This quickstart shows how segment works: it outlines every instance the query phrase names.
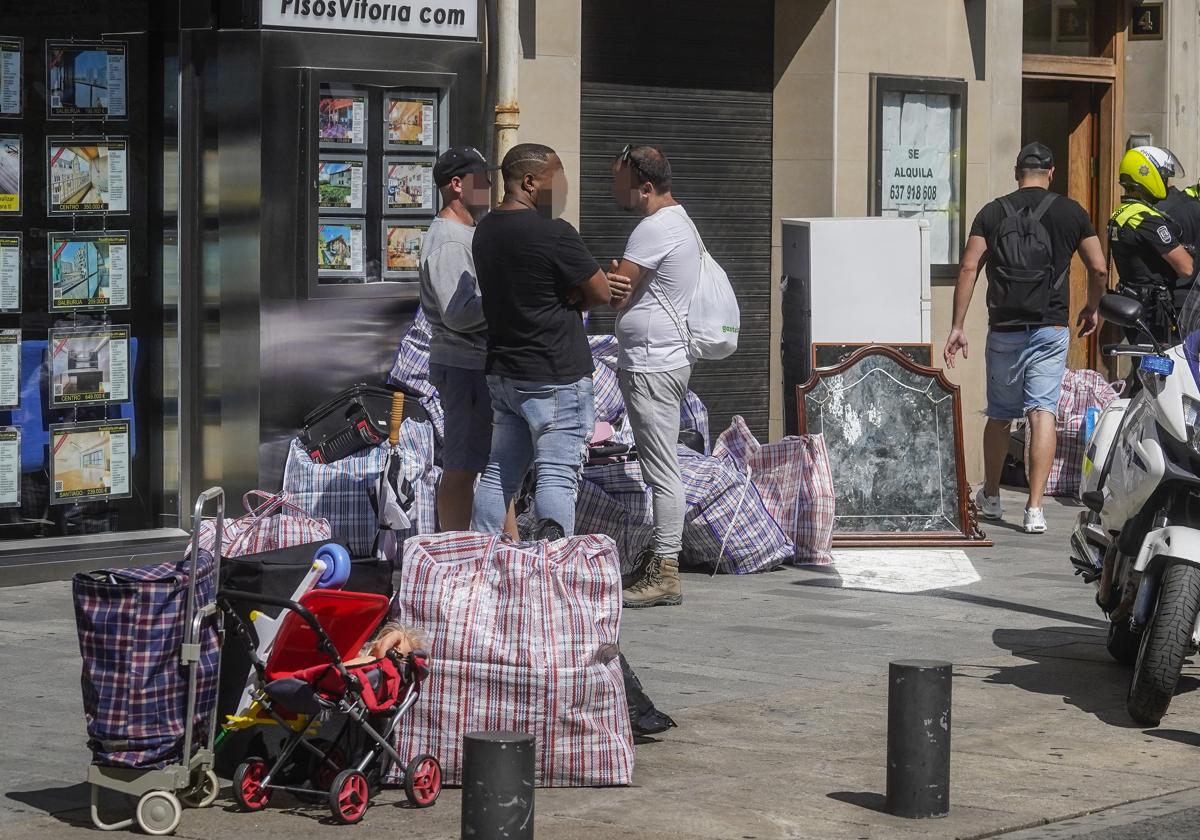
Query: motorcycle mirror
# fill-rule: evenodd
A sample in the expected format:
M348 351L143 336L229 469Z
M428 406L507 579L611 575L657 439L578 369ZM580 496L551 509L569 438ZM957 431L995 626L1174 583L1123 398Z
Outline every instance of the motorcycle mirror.
M1105 320L1125 328L1138 327L1143 315L1143 306L1141 302L1125 295L1108 293L1102 296L1099 305L1099 313Z

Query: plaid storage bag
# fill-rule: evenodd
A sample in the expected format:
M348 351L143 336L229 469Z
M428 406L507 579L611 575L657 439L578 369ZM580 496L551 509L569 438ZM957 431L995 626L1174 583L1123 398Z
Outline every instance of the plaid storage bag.
M729 428L718 438L713 451L715 456L731 463L740 473L747 474L759 493L768 512L795 544L795 563L821 565L832 563L831 545L834 522L834 492L828 454L822 434L786 437L778 442L764 445L758 442L741 416L735 415Z
M286 493L272 494L256 489L243 495L243 505L247 513L239 518L225 520L222 532L221 554L223 558L233 558L270 552L312 543L325 542L332 538L329 521L310 517L307 512L289 500ZM216 524L211 520L201 522L199 544L202 550L212 551Z
M1047 480L1045 495L1076 498L1079 492L1084 451L1086 447L1085 434L1086 416L1089 409L1094 407L1102 410L1118 397L1118 390L1095 370L1067 370L1064 374L1057 410L1056 425L1056 451ZM1024 460L1029 464L1029 436L1026 432Z
M385 443L329 464L314 463L298 438L292 440L283 478L283 491L291 502L312 517L328 520L333 539L346 545L352 556L361 557L371 554L377 528L377 519L368 495L368 486L375 484L386 465L391 444Z
M444 415L437 390L429 380L429 368L431 327L422 309L418 307L412 323L402 338L387 381L409 395L414 396L430 418L439 442L444 438Z
M446 784L461 784L462 735L479 730L516 730L536 736L536 785L546 787L623 785L631 782L635 754L617 646L621 611L620 571L613 541L600 535L581 536L550 542L511 543L495 537L465 531L417 537L406 542L400 586L393 611L398 619L430 633L431 673L419 702L399 723L395 744L402 757L428 752L440 758Z
M138 768L157 768L188 758L181 755L185 724L188 684L186 667L180 664L180 646L183 640L190 559L150 566L75 574L72 587L80 650L83 662L81 681L88 742L96 764ZM219 642L216 627L208 622L202 636L197 685L197 702L193 724L195 743L207 739L207 724L216 700ZM196 593L197 605L209 604L215 596L212 554L201 550Z
M678 451L686 503L681 564L734 574L756 573L774 569L793 556L795 546L770 516L753 484L726 462L679 446ZM576 532L604 533L614 539L620 552L623 575L631 572L639 553L650 543L653 527L652 492L643 482L639 463L635 460L585 467L576 509Z

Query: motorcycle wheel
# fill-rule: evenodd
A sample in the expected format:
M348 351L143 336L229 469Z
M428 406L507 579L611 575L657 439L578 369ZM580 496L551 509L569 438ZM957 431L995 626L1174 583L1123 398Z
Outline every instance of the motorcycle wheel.
M1147 726L1157 726L1165 714L1174 694L1185 659L1192 649L1192 634L1200 607L1200 568L1181 563L1168 567L1161 580L1158 601L1152 618L1143 633L1127 698L1127 711L1137 723Z
M1114 660L1122 666L1134 666L1138 656L1142 634L1133 632L1131 628L1129 618L1110 622L1106 645L1107 650Z

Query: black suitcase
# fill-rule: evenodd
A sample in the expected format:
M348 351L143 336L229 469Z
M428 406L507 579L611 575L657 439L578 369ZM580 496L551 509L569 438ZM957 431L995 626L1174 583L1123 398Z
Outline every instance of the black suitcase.
M331 463L383 442L388 437L393 391L385 388L361 384L357 384L341 392L306 415L300 438L302 444L315 463Z

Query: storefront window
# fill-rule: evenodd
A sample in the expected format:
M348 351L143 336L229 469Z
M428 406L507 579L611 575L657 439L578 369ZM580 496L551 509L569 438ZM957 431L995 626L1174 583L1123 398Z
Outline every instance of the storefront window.
M935 275L952 274L957 267L962 245L962 199L965 161L963 157L965 82L954 80L880 76L873 76L875 149L873 168L875 175L873 215L896 218L925 218L930 222L931 269Z
M169 5L151 0L44 0L34 4L8 4L0 23L0 327L0 551L24 541L87 534L144 532L177 525L178 455L163 444L177 426L178 374L165 332L177 321L174 256L176 187L174 121L177 93L177 25Z
M1100 56L1101 46L1097 28L1097 0L1024 0L1023 32L1024 52L1030 54L1073 56Z

